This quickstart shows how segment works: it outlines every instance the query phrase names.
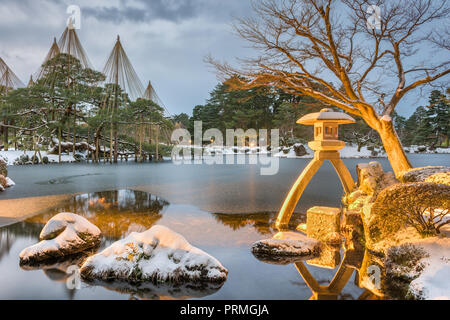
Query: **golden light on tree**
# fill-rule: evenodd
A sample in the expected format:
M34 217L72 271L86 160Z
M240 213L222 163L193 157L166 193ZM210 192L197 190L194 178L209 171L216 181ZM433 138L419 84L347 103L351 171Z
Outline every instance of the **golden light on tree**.
M446 1L426 0L380 0L375 2L366 0L289 0L283 1L263 0L253 2L255 17L238 19L234 27L237 34L259 52L256 58L241 59L241 66L236 68L226 63L221 63L208 56L206 60L216 68L219 74L234 89L245 89L270 85L294 95L307 95L331 106L335 106L353 115L361 117L373 129L379 133L395 175L412 168L395 130L391 116L403 97L415 89L435 82L450 73L448 55L448 39L435 41L440 30L430 31L429 25L437 26L440 22L448 18L450 11ZM372 15L366 11L371 4L382 8L380 28L368 28L367 23ZM430 45L434 46L434 58L421 62L421 53L425 57Z

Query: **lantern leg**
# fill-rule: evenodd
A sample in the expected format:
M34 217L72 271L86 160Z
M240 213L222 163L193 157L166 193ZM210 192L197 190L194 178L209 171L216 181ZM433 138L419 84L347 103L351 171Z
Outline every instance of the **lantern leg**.
M321 291L321 287L317 281L311 274L302 261L298 261L300 262L295 262L294 265L306 284L314 294Z
M317 171L321 166L323 164L323 160L321 160L314 158L305 168L296 181L289 192L278 215L276 223L276 227L279 229L287 226L288 225L293 212L299 200L307 185Z
M355 188L355 184L353 179L348 169L340 158L338 159L331 159L330 161L334 167L337 173L344 188L345 193L352 193Z

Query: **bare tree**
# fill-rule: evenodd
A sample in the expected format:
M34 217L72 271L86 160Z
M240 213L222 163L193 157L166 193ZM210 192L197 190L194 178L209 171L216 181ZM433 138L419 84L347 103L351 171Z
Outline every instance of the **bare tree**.
M208 57L207 62L213 65L232 88L242 89L265 85L271 85L292 94L312 96L328 105L337 107L351 114L362 117L367 124L379 133L396 176L412 167L405 154L392 122L391 115L401 99L409 92L425 85L436 85L438 80L449 74L449 43L445 32L449 19L450 8L447 0L260 0L253 3L254 17L238 19L234 26L238 35L249 42L260 54L255 58L240 59L240 67L236 68ZM376 12L374 5L381 10L380 19L374 19ZM438 27L442 27L443 31L439 33ZM317 87L326 88L319 91Z

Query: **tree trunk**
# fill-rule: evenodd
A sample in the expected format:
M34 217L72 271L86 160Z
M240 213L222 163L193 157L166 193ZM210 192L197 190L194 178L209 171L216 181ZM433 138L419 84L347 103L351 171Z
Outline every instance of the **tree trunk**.
M408 170L412 168L411 164L408 159L398 136L391 120L387 121L383 119L380 120L381 126L379 130L377 130L380 136L391 166L394 172L397 177L404 171Z
M61 140L62 138L61 127L58 127L58 163L61 163Z
M159 125L157 125L156 128L156 162L160 161L159 160Z

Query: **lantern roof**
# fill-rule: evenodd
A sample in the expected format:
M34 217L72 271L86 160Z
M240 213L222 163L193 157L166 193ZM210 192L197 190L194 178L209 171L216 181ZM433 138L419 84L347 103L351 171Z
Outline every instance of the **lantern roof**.
M320 110L320 112L313 113L307 114L296 121L299 124L309 125L313 125L320 122L331 122L340 124L344 124L355 123L355 120L349 115L345 113L341 112L336 112L329 108L325 108Z

